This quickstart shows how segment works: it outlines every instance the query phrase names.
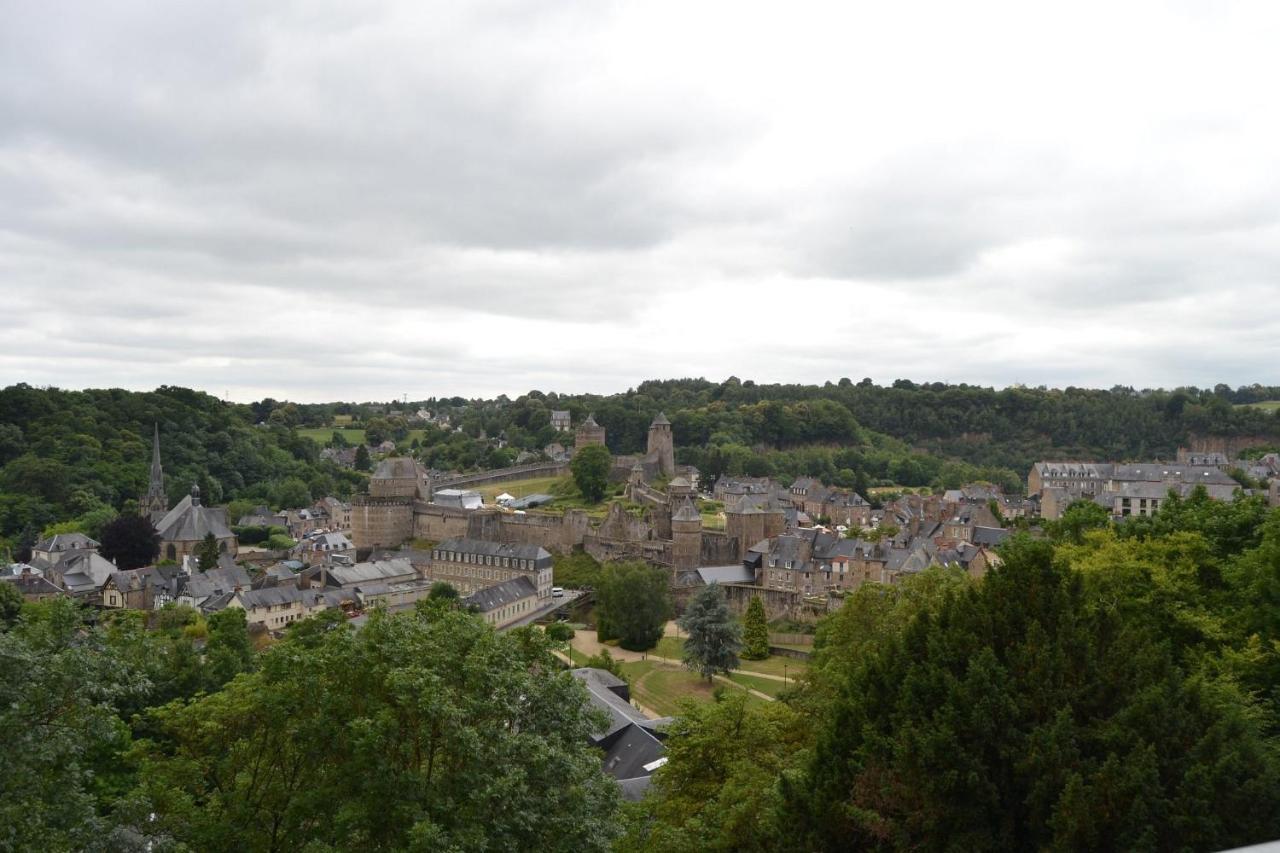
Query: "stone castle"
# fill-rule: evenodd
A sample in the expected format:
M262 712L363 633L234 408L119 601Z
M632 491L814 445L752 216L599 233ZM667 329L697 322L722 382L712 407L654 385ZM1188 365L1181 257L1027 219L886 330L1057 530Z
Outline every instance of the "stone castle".
M696 491L690 479L675 464L672 424L661 412L650 425L645 456L615 456L611 474L616 481L625 481L626 501L638 506L628 510L621 501L612 503L604 519L593 521L585 511L511 513L495 508L467 510L431 503L432 485L427 473L411 458L384 459L370 479L369 494L352 499L353 542L361 552L396 547L413 538L434 541L460 537L513 544L536 545L561 554L580 546L599 560L640 559L673 571L673 582L679 573L710 565L740 564L753 545L785 529L784 512L746 499L727 509L725 531L705 530L696 505ZM605 444L605 430L590 416L575 430L576 447ZM665 491L653 487L652 482L669 477Z

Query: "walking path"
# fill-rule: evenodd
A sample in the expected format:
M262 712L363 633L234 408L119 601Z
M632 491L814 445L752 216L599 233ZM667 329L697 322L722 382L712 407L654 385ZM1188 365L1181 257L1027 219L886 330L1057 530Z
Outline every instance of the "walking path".
M613 659L626 662L650 661L680 667L684 661L671 659L647 652L636 652L600 643L594 631L584 630L578 631L570 643L574 650L587 656L595 656L600 654L602 650L608 650ZM795 677L787 677L739 668L733 672L778 682L790 683L795 681ZM665 636L676 636L673 622L667 622Z

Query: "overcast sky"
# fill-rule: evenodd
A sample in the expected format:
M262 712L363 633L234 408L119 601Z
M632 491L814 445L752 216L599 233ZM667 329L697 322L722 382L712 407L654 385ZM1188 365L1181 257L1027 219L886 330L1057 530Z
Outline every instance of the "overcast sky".
M0 383L145 389L176 383L247 401L265 396L310 401L560 391L618 392L646 378L735 375L760 381L931 380L1066 386L1280 383L1280 3L855 2L522 2L34 2L0 0Z

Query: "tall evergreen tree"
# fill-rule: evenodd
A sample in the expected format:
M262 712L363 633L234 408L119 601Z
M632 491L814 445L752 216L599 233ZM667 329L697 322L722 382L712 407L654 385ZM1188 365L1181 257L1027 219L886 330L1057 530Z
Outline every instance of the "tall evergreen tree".
M371 460L368 448L363 442L357 448L354 461L354 466L357 471L361 471L368 472L371 468Z
M710 682L716 673L728 673L739 665L738 653L742 646L742 627L732 616L725 601L723 591L717 583L711 583L696 592L678 623L687 634L683 652L684 663L688 668L696 670Z
M741 652L741 657L750 660L763 660L769 656L769 640L767 619L762 599L757 595L753 595L749 604L744 621L743 648Z
M199 571L209 571L216 568L220 554L218 544L212 532L208 532L196 549L195 554Z

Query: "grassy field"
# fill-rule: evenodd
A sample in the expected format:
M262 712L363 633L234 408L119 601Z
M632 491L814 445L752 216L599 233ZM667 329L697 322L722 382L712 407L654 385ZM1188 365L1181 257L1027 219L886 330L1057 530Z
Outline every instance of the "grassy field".
M679 715L681 701L709 702L714 699L715 684L710 684L692 671L642 661L624 664L623 669L631 684L632 697L642 705L663 716ZM749 702L760 703L766 701L756 697L750 697Z
M297 430L298 434L309 438L322 445L326 445L334 432L339 432L350 445L354 446L364 443L365 433L364 429L323 427L325 428L305 428ZM424 437L425 431L420 429L410 430L405 442L410 442L416 438L420 440Z
M1258 408L1266 411L1273 412L1280 409L1280 400L1273 400L1254 403L1242 404L1238 404L1242 407Z
M775 697L790 685L771 679L753 676L743 673L736 672L730 674L729 678L736 683L755 690L770 696Z
M528 479L480 485L468 488L481 494L486 503L493 503L496 496L505 492L518 498L537 493L553 494L553 487L566 478L560 477L540 477Z
M809 665L804 660L776 656L760 661L744 660L740 661L740 670L777 676L795 676L806 671ZM674 660L682 660L683 638L666 636L660 640L653 653L657 656Z

